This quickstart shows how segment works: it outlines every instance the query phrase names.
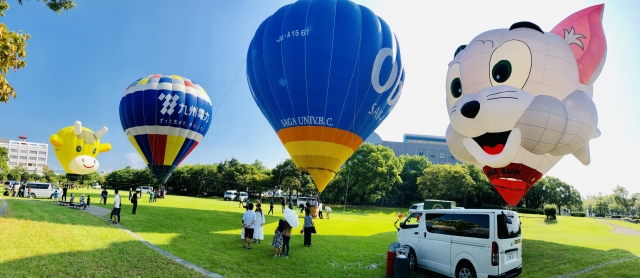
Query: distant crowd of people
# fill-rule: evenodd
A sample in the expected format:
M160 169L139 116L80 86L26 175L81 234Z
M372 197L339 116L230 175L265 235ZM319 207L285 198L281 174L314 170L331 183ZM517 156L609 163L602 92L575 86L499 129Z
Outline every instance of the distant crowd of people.
M252 250L251 243L259 243L264 240L264 235L265 215L262 209L261 198L256 198L256 204L251 203L249 197L240 202L246 210L242 218L242 225L241 238L243 241L243 249ZM273 258L283 257L289 258L290 244L292 234L292 227L286 219L279 219L278 225L274 231L274 237L271 244L275 249ZM304 237L303 243L305 247L310 247L312 243L312 234L316 233L315 227L311 213L311 207L315 206L318 210L318 217L322 220L322 205L317 196L313 196L304 204L300 204L301 212L305 213L304 220L304 224L300 232ZM290 197L289 199L281 198L282 211L283 215L288 203L288 208L293 210L293 201ZM267 214L273 214L274 206L274 197L269 200L269 210ZM327 219L330 219L331 208L328 206L323 207L325 208Z
M3 196L17 197L21 198L25 198L25 194L26 192L26 197L31 198L31 188L26 186L26 183L22 183L10 184L8 188L5 188L5 193L4 191Z

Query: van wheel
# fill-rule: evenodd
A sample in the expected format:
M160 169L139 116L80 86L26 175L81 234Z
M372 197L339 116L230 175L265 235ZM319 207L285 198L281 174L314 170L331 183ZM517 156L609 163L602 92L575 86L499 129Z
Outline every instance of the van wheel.
M414 270L416 268L417 264L417 257L413 248L410 249L409 260L410 266L410 270Z
M459 263L456 269L455 276L457 278L476 278L476 273L474 268L471 263L467 262L468 261L464 261Z
M35 199L36 197L35 193L32 193L28 196L31 196L29 197Z

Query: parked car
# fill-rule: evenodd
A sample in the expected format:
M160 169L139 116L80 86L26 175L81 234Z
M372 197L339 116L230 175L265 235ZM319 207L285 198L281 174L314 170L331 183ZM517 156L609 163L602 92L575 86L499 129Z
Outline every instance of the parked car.
M4 184L4 189L9 189L10 186L12 186L20 184L19 181L13 180L8 180L10 181L5 181Z
M417 210L410 214L400 225L398 229L398 242L409 247L409 262L411 268L420 267L452 277L514 277L520 275L522 271L522 241L520 220L517 212L506 210L472 209L442 209L440 210Z
M142 194L147 194L154 188L150 186L140 186L136 188L136 192L140 192Z
M100 189L103 187L98 183L94 184L92 187L95 189Z
M244 202L244 200L245 202L248 197L249 199L249 194L246 192L240 192L238 196L239 200Z
M229 190L224 193L223 197L225 201L228 200L232 200L230 201L236 200L236 199L238 195L236 190Z
M53 198L54 193L56 190L60 194L62 194L62 191L60 187L56 185L50 183L34 182L28 182L26 185L27 191L30 187L31 188L31 192L29 196L31 198ZM27 192L25 192L25 197L26 195Z
M417 210L423 210L423 208L424 204L422 203L416 203L418 204L413 204L409 209L409 213L412 213Z

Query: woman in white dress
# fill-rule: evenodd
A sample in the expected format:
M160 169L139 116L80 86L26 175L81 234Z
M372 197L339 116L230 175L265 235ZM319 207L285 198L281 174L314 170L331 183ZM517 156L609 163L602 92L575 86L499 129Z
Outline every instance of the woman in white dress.
M260 243L261 240L264 240L264 231L263 226L265 223L265 218L263 210L261 208L261 204L257 204L255 212L256 214L256 222L254 236L254 242Z

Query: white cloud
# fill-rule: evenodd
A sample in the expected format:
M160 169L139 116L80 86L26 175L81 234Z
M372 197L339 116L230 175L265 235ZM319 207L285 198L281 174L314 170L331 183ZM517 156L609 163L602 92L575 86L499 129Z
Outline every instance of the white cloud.
M126 154L128 161L128 165L132 167L137 169L146 167L144 160L141 158L139 154L135 153L131 152L133 153L128 153Z

